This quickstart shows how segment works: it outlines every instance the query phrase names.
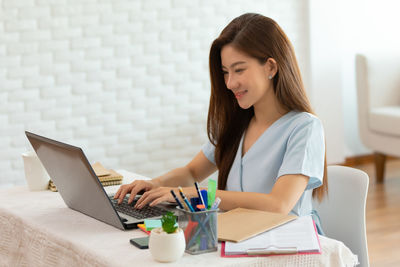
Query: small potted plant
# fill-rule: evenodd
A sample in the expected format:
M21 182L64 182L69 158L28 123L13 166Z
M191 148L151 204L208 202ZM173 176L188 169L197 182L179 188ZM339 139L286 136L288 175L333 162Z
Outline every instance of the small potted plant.
M184 234L182 229L177 226L176 217L172 212L169 212L163 216L161 220L162 224L162 228L156 228L151 231L149 242L149 248L150 252L155 260L162 262L172 262L178 260L183 254L186 246Z

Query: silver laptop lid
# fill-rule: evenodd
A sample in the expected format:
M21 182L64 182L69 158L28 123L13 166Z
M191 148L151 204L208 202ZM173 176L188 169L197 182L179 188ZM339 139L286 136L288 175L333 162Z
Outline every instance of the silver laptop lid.
M77 147L34 134L26 131L26 135L31 144L46 170L56 186L61 196L68 207L94 218L123 230L125 229L124 225L116 211L112 205L98 178L94 172L84 153L81 148Z

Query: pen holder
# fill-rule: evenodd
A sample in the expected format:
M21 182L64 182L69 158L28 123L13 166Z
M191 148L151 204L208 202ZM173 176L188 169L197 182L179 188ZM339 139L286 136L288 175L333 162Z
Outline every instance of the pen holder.
M217 213L218 209L194 212L190 212L185 210L179 209L181 211L178 219L179 227L183 229L185 237L186 243L186 247L185 252L192 254L199 254L216 251L218 250L217 225Z

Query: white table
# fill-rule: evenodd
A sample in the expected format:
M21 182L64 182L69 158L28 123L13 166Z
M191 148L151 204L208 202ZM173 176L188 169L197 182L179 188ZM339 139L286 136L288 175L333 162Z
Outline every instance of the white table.
M31 192L25 187L18 187L4 190L0 193L0 266L119 266L162 266L166 265L153 260L148 250L140 250L129 243L130 238L146 236L144 232L136 230L123 231L75 211L67 208L60 195L50 191ZM354 266L357 262L357 257L341 242L321 236L320 241L323 254L261 257L225 258L220 257L220 249L216 252L198 255L185 254L178 262L168 264L174 266L188 266L192 265L207 266L322 266ZM141 177L125 171L119 170L124 176L126 181ZM107 192L114 192L118 187L107 187Z

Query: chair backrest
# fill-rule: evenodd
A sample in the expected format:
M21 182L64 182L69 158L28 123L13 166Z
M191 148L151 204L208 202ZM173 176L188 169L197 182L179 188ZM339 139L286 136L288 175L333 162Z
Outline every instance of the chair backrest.
M369 178L367 174L360 170L348 167L340 166L328 166L328 194L320 204L316 199L313 204L319 215L321 220L321 226L327 237L342 241L346 246L350 248L353 253L358 255L360 266L369 266L365 219L365 214L366 200L369 182Z
M400 57L399 53L388 53L384 54L380 51L379 53L357 54L356 57L356 79L359 104L365 104L368 111L372 108L388 106L395 106L400 104Z

